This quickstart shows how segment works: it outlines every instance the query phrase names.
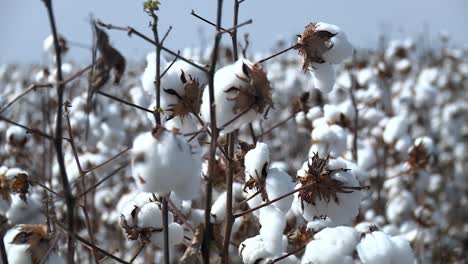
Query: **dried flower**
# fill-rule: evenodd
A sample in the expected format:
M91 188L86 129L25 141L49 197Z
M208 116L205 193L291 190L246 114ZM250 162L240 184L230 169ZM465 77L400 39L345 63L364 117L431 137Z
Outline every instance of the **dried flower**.
M408 158L409 172L410 174L414 174L426 168L429 163L429 155L422 141L420 143L416 145L411 148L408 154Z

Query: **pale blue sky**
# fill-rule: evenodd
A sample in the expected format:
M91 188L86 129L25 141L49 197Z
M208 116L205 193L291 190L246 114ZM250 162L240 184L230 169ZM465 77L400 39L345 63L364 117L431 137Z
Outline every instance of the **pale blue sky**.
M444 30L450 34L454 44L467 47L468 41L468 0L391 0L387 1L369 0L328 0L324 1L304 0L246 0L241 6L239 22L254 18L254 24L242 28L240 32L249 32L251 36L252 49L258 51L268 51L279 36L292 36L301 32L306 24L312 21L323 21L338 25L346 31L351 42L358 47L373 47L377 42L379 34L384 31L390 36L402 37L419 35L426 30L431 34L428 39L434 40L439 32ZM43 62L42 41L50 32L45 9L41 0L0 0L0 63L13 62ZM88 18L91 13L104 21L120 25L131 25L151 36L148 26L149 18L142 10L142 0L54 0L54 6L59 32L71 41L89 44L91 35ZM200 28L204 28L204 34L211 44L213 28L190 15L191 9L211 20L215 19L216 0L161 0L160 20L161 31L165 31L169 25L174 26L166 45L174 50L200 45ZM129 38L122 32L112 32L110 36L113 43L126 57L134 61L143 60L146 53L154 48L134 37ZM232 0L224 0L223 24L228 29L232 23ZM88 51L73 48L70 56L81 62L89 61Z

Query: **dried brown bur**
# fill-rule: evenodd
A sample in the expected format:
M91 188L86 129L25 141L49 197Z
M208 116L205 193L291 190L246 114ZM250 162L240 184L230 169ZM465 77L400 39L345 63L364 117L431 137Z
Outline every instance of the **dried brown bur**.
M99 90L110 78L110 73L113 68L114 72L114 83L117 84L119 83L124 73L126 67L126 63L125 59L120 52L110 45L108 35L101 29L94 23L94 29L96 37L96 46L101 56L97 59L94 71L90 71L89 80L91 86L91 90L94 92Z
M6 242L9 243L19 245L29 245L29 251L31 255L32 263L43 263L51 251L50 249L53 245L53 241L52 237L48 236L47 231L47 225L25 225L20 225L20 231L15 237L12 241Z
M298 227L288 232L287 237L290 244L294 245L299 246L303 245L313 239L313 237L314 233L304 225L305 226Z
M317 30L317 24L311 23L307 25L304 31L301 35L297 35L299 39L295 49L297 49L302 57L302 61L303 65L302 69L305 72L310 69L311 63L324 63L325 61L322 57L324 53L333 47L333 43L330 39L336 35L324 30Z
M177 103L169 105L170 109L166 109L172 113L166 120L170 120L178 116L183 120L186 116L192 113L195 115L199 114L201 103L201 91L200 86L198 81L191 76L187 79L184 72L181 71L180 79L184 86L184 94L180 94L176 91L172 89L164 89L165 92L178 98L178 102Z
M243 190L245 193L247 189L251 190L254 189L261 194L262 199L265 203L269 201L268 195L266 191L266 180L267 174L268 162L267 162L263 165L262 170L260 175L256 170L255 173L255 177L251 175L249 175L249 179L245 184Z
M429 154L428 154L426 149L422 143L421 141L421 143L417 145L412 147L408 154L409 173L414 174L423 170L428 166L429 162Z
M358 187L344 186L344 183L338 180L332 178L332 175L337 172L343 171L347 171L347 169L341 169L331 170L328 168L329 156L328 157L321 159L316 152L308 162L308 169L305 176L298 176L298 180L301 184L301 187L312 185L298 192L298 197L301 202L301 209L304 210L304 202L315 205L317 201L324 201L327 203L333 199L334 202L339 203L337 193L350 193L354 191L363 189L368 187Z
M27 203L26 194L30 193L29 192L29 186L28 175L24 173L18 173L13 179L11 184L10 187L13 193L19 193L20 198L26 203Z
M241 87L231 87L224 92L229 93L236 93L233 97L228 98L228 100L236 101L233 107L233 112L237 114L245 113L251 109L255 110L258 113L265 113L265 117L268 113L268 110L273 107L273 103L271 95L271 87L266 75L260 64L256 63L250 67L244 63L242 66L242 71L246 77L236 76L241 80L247 84Z
M310 94L309 92L305 92L300 96L294 96L291 101L291 112L295 114L301 112L307 113L310 108L308 104L309 96L310 98Z
M123 228L127 236L127 239L132 240L138 240L141 244L145 244L150 242L151 237L152 233L158 232L162 232L164 230L161 228L157 228L149 227L141 228L137 226L131 225L128 224L126 219L125 219L124 215L121 215L120 222L121 227ZM131 213L131 216L133 220L133 222L137 222L134 220L136 220L141 209L139 207L135 206Z

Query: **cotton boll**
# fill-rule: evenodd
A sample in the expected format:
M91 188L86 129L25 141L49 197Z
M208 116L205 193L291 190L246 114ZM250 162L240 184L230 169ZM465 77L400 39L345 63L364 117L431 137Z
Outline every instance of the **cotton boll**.
M291 177L286 173L277 169L269 169L266 180L266 191L268 195L268 199L271 200L275 199L281 196L290 192L294 189L294 185ZM290 195L272 204L285 214L289 211L294 196Z
M436 148L432 139L428 137L418 137L420 138L416 138L414 142L414 146L422 145L426 151L428 155L435 153Z
M7 129L6 134L6 138L7 144L8 144L13 147L20 147L18 148L24 147L24 146L27 142L29 137L26 132L26 130L20 127L16 126L11 126Z
M265 249L270 253L275 254L284 250L282 243L283 235L283 231L286 225L286 218L284 214L274 206L270 205L260 209L259 220L261 227L260 232L260 236L264 242Z
M338 26L329 24L322 22L318 22L316 25L316 31L327 31L335 35L330 40L334 45L328 50L324 52L322 56L325 61L334 64L338 64L352 55L353 51L353 47L349 42L346 35Z
M383 135L383 140L384 138L385 143L390 144L394 143L397 139L406 134L409 125L406 118L402 116L396 116L392 118L391 118L386 125L385 128Z
M355 246L358 242L359 238L358 232L351 227L339 226L334 228L326 228L314 235L314 239L308 243L301 263L337 263L354 263L353 260L352 255Z
M306 189L306 191L296 193L293 203L298 203L300 207L304 218L308 221L312 221L315 217L319 217L325 215L331 218L332 221L337 224L348 224L352 219L358 215L360 203L362 195L360 191L356 190L353 190L349 193L343 193L321 187L318 185L315 190L313 189ZM321 177L331 178L326 180L327 184L336 184L331 180L335 180L341 182L339 186L360 187L359 183L352 173L345 171L340 171L330 174L330 176L323 176ZM315 155L310 161L304 163L302 167L297 173L300 182L296 187L296 189L308 184L312 183L313 176L307 173L309 169L309 162L310 162L312 168L317 167L320 161ZM314 201L315 205L311 202L310 203L298 196L302 193L304 195L314 193L315 197ZM325 194L331 198L329 199L323 198ZM328 167L330 170L334 170L333 165ZM319 196L317 193L317 189L323 195ZM342 168L346 168L345 164ZM338 163L334 166L339 166ZM326 181L324 179L319 181Z
M382 231L375 231L371 233L364 236L361 241L356 247L357 252L359 257L363 264L368 263L386 263L390 264L395 263L410 264L414 262L414 257L408 242L403 241L401 238L395 237L390 237Z
M160 208L160 204L152 202L149 202L141 207L139 212L138 215L138 223L139 227L145 228L149 227L158 228L162 227L162 208ZM173 221L168 221L171 222Z
M319 232L320 231L325 228L330 227L334 227L335 225L332 220L328 217L327 217L324 219L319 217L317 218L312 220L307 223L307 229L312 231L315 233Z
M29 195L26 195L26 201L22 200L19 194L11 195L11 202L10 207L6 213L6 216L10 224L41 224L45 222L45 216L42 214L41 205L38 201Z
M227 195L226 192L224 192L220 195L219 195L215 202L213 204L211 210L211 214L215 223L219 223L223 221L225 216L226 210L226 199Z
M243 263L248 264L252 264L257 263L261 259L265 259L269 257L271 257L271 253L269 253L266 249L264 245L264 242L260 235L256 235L258 236L248 238L242 242L239 246L239 255L241 256Z
M245 178L247 182L252 176L258 180L260 180L267 175L262 175L262 173L267 171L270 160L270 154L269 149L267 144L261 142L257 142L255 148L248 151L244 158L245 172Z
M333 88L335 80L335 71L333 67L330 63L325 63L320 64L316 63L313 64L313 70L311 71L310 72L313 78L314 89L315 88L319 90L323 93L329 93Z
M3 238L8 259L8 263L33 264L29 250L29 245L23 244L19 245L12 243L16 237L21 231L19 227L15 227L8 230Z
M182 243L184 238L184 232L183 228L180 224L173 222L175 223L170 223L168 226L169 241L169 245L172 246L177 245ZM163 248L164 244L164 236L162 231L160 232L156 232L152 234L151 239L152 244L158 247Z
M408 134L404 134L400 138L399 137L395 143L395 150L400 153L407 153L412 144L412 138Z
M154 83L156 74L156 52L149 52L146 58L147 62L147 65L142 76L141 77L142 86L145 92L151 95L155 95L155 87ZM161 73L163 72L165 68L167 63L163 56L161 56L160 59L161 68Z
M415 200L412 194L408 191L404 190L402 191L400 190L395 196L390 198L387 203L386 210L386 214L387 218L390 223L399 223L402 219L406 219L412 213L416 206Z
M311 148L309 152L309 156L312 156L314 152L318 152L320 157L324 157L328 155L335 158L341 155L346 149L347 136L345 130L341 127L337 125L333 125L323 124L317 119L314 123L314 128L311 135L312 140L315 144Z
M271 92L271 88L266 75L259 64L254 64L246 59L240 59L233 64L228 65L220 69L215 73L214 80L214 93L216 105L216 123L219 128L223 128L223 133L229 133L245 124L250 123L259 117L272 105ZM202 116L206 123L211 123L209 92L208 85L203 92L201 110Z
M192 148L185 139L181 136L168 131L163 128L157 128L151 133L145 133L141 134L134 140L132 152L133 172L133 176L138 186L142 191L164 193L175 191L180 198L186 200L192 199L199 195L198 188L194 188L200 185L201 158L199 153L192 153Z

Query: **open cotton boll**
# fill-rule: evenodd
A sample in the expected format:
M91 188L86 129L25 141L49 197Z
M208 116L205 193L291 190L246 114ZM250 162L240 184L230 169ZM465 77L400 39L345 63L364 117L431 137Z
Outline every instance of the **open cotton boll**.
M261 226L260 231L260 236L264 242L265 249L270 253L275 254L284 250L282 242L283 238L283 231L286 225L286 216L277 208L271 205L260 209L259 217L259 221Z
M434 154L436 150L434 143L434 142L430 137L424 136L425 137L420 137L416 138L414 142L414 146L422 145L426 151L427 155Z
M299 204L304 218L308 221L312 221L315 217L319 217L325 215L331 218L332 221L337 224L348 224L352 219L358 215L360 203L362 196L361 192L355 188L360 188L359 183L353 174L347 171L338 169L346 169L346 162L333 162L328 166L328 158L324 159L315 154L309 160L305 162L302 167L297 173L297 177L299 184L297 184L296 189L304 186L311 185L310 187L296 193L293 203ZM332 172L334 169L339 171ZM351 189L345 188L350 186ZM326 185L326 188L321 185Z
M248 264L252 264L259 263L259 260L265 259L273 255L265 249L263 238L259 235L254 237L248 238L242 242L239 246L239 254L241 258L243 263Z
M319 90L323 93L329 93L333 88L335 81L335 71L332 65L333 64L328 63L324 62L326 63L314 63L312 67L313 67L313 71L310 71L311 74L313 78L313 82L314 88L318 89Z
M29 137L25 129L22 128L17 126L11 126L7 129L6 134L6 138L7 144L13 147L17 147L20 148L24 146L27 142Z
M20 194L12 194L11 197L11 202L10 207L6 213L6 216L10 224L39 224L44 223L46 219L41 210L41 205L35 198L28 194L26 196L26 201L23 201L20 196Z
M359 240L359 234L354 228L342 226L331 228L325 228L313 236L315 238L307 244L305 253L304 254L301 263L313 263L322 264L329 263L333 264L350 263L354 263L352 255L355 247Z
M154 83L156 74L156 52L151 52L147 54L146 58L147 62L147 65L141 77L142 86L145 92L151 95L155 95L155 87ZM162 55L161 57L160 55L160 65L161 65L160 69L161 74L163 72L167 64L167 62Z
M416 207L416 202L412 193L405 190L401 190L395 193L397 194L393 197L389 197L386 208L386 214L387 218L390 223L398 223L404 219L405 219L411 215Z
M271 91L270 84L260 64L256 64L244 59L240 59L233 64L228 65L220 69L215 73L214 80L214 92L216 107L216 123L219 129L223 129L223 132L229 133L245 124L250 123L260 116L272 106ZM207 123L211 123L209 92L208 85L203 92L201 112L203 118Z
M309 151L309 156L313 156L314 152L318 153L320 157L325 157L329 154L330 156L335 158L343 154L346 149L347 145L347 136L345 130L340 126L333 124L334 125L329 125L325 123L314 122L314 128L311 134L311 138L314 143ZM321 119L317 119L317 121Z
M385 143L390 144L394 143L398 138L406 134L409 126L408 122L406 118L402 116L395 116L389 120L385 126L385 128L383 134L383 138Z
M267 144L262 142L257 142L255 148L248 151L245 156L244 160L245 170L245 180L248 181L252 177L258 180L262 180L262 178L267 175L262 175L263 172L267 172L268 167L270 162L270 154L269 149Z
M330 24L323 22L318 22L316 25L316 31L325 31L329 32L335 35L329 40L334 44L331 48L323 53L322 58L327 62L334 64L339 64L344 60L352 56L353 50L352 46L348 40L346 35L338 26Z
M189 200L198 196L199 192L198 188L201 178L201 157L199 153L193 153L192 148L183 136L171 132L159 127L150 132L141 134L134 140L132 152L133 176L140 190L148 192L167 193L174 190L180 198L184 200Z
M8 230L3 238L8 259L8 263L33 264L29 250L29 245L25 244L19 244L19 245L12 243L17 235L21 232L19 227L15 227Z
M184 238L184 232L183 228L180 224L173 222L168 225L169 243L170 247L171 246L177 245L182 243ZM163 232L157 232L152 234L151 239L152 244L158 247L163 248L164 244L164 237Z
M215 223L219 223L223 221L225 216L226 208L226 199L227 195L226 192L224 192L220 195L219 195L215 202L213 204L210 212L213 220Z
M359 258L363 264L369 263L374 264L372 263L405 264L410 264L414 262L413 254L408 242L400 238L396 237L393 238L381 231L375 231L364 236L356 247Z
M266 191L268 195L268 199L271 200L275 199L290 192L294 189L294 184L291 177L287 173L282 171L274 168L269 170L266 178L265 183ZM272 204L272 205L278 209L285 215L289 210L294 197L290 195Z

